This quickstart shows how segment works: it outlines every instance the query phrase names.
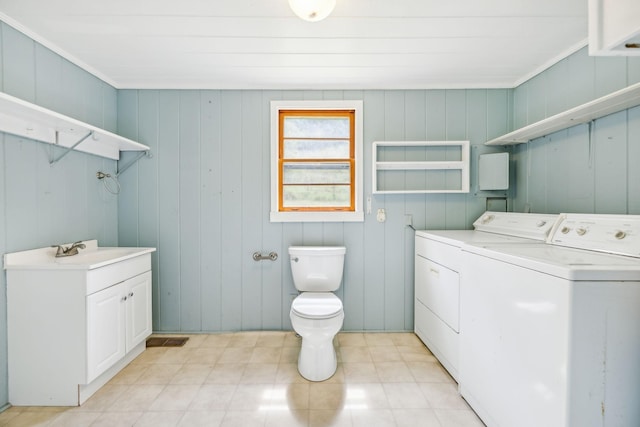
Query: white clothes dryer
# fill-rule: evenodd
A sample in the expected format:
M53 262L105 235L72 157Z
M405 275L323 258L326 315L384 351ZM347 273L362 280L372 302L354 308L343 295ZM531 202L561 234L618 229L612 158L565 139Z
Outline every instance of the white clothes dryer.
M463 269L461 274L460 367L459 391L488 427L534 427L545 426L564 427L640 426L640 335L637 331L640 324L640 216L561 214L545 245L471 244L463 246Z
M454 379L458 379L459 339L459 276L462 256L461 247L466 243L497 242L515 244L530 243L544 243L558 215L497 212L486 212L474 222L474 230L417 230L415 237L415 316L414 329L417 336L423 341Z

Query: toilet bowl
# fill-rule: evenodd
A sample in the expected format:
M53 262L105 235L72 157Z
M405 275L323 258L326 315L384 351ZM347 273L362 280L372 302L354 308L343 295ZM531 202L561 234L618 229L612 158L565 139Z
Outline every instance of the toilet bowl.
M292 301L290 316L293 328L302 338L302 343L298 361L298 370L303 377L311 381L322 381L328 379L335 373L337 366L337 359L332 340L342 327L344 318L342 301L332 292L339 288L342 278L345 251L345 247L290 247L289 251L295 287L302 293Z

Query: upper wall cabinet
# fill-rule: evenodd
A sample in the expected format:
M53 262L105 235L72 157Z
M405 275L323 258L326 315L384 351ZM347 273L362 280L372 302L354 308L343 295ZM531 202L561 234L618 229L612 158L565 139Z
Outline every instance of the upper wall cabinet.
M598 118L640 105L640 82L630 86L568 110L516 130L489 141L484 144L489 145L508 145L524 143L529 141L575 125L589 122Z
M470 148L469 141L383 141L373 143L372 154L373 163L372 176L372 194L411 193L469 193L469 179Z
M589 54L595 56L609 56L613 55L624 56L640 56L640 0L618 0L614 1L600 0L589 0Z
M66 148L80 151L116 160L120 159L120 151L148 151L149 147L121 136L17 98L0 92L0 131ZM52 159L52 164L56 161Z

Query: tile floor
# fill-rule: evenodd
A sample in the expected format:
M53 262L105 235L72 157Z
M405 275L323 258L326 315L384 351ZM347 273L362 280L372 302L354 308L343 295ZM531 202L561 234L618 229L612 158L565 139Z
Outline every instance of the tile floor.
M100 426L114 427L121 426L242 426L314 427L343 426L480 427L484 425L458 394L453 380L416 336L411 333L341 333L335 338L339 363L336 375L324 382L316 383L307 381L298 374L296 364L301 341L291 332L242 332L225 334L192 335L183 348L149 348L79 408L12 407L0 414L0 426L62 426L67 427Z

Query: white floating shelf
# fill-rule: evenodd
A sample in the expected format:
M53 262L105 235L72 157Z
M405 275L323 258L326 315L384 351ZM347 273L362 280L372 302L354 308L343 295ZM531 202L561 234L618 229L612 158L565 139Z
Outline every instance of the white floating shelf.
M372 194L409 194L432 193L469 193L469 163L470 156L469 152L470 146L469 141L379 141L373 143L372 152L373 163L372 174ZM417 171L431 171L445 173L449 171L459 171L459 177L455 188L445 188L433 187L427 180L426 175L419 177L423 182L419 184L425 188L385 188L378 178L378 172L414 172ZM444 149L454 148L458 150L460 160L453 161L433 160L393 160L387 161L379 159L380 155L379 148L394 147L403 149L419 147L424 149L426 155L429 149L446 148ZM448 180L446 176L441 176L440 181L444 181L446 187Z
M0 92L0 131L54 145L64 148L68 148L116 160L120 158L120 151L149 151L149 147L135 141L120 136L113 133L12 96Z
M640 105L640 82L581 105L562 112L486 142L485 145L511 145L525 143L536 138L551 134L551 133L583 123L589 122L598 118Z

